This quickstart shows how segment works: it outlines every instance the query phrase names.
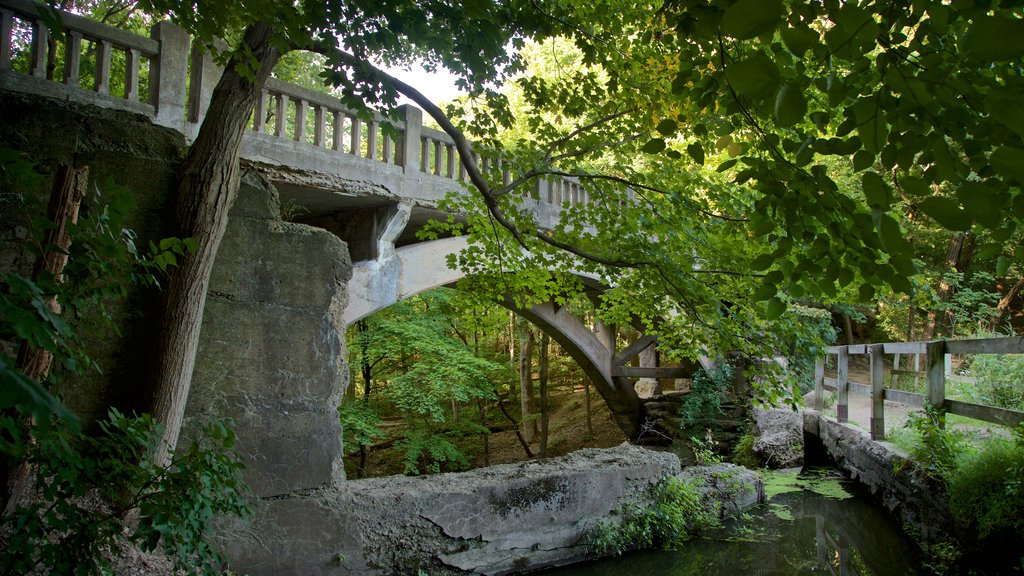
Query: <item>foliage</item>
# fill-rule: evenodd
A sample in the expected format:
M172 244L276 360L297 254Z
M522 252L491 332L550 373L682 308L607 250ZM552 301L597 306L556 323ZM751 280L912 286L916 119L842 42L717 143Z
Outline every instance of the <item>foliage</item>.
M85 435L67 426L34 429L34 440L24 456L36 467L35 497L2 520L7 545L0 559L0 566L7 573L24 573L41 568L51 573L96 574L109 570L110 558L119 552L123 537L149 551L159 547L175 560L177 569L218 575L223 561L207 542L211 523L217 514L245 514L248 510L240 477L242 464L230 450L235 439L228 423L213 423L201 439L195 441L166 467L157 466L147 458L161 435L158 427L149 416L129 418L112 409L95 436ZM138 509L138 523L123 536L128 513Z
M983 404L1018 410L1024 409L1024 386L1020 383L1024 382L1024 355L1001 355L979 354L972 357L970 369L970 375L976 378L977 382L973 387L973 392L971 400Z
M994 438L989 440L979 451L968 451L961 455L956 467L948 473L947 478L951 511L959 526L983 539L1003 533L1012 534L1024 534L1024 442Z
M685 396L680 408L680 428L687 429L702 422L710 421L722 413L721 403L731 378L732 368L722 363L710 373L701 368L694 376L691 391Z
M475 332L480 316L462 309L467 303L453 290L435 290L396 304L366 319L367 330L355 332L350 348L353 355L349 364L358 370L364 361L374 366L373 380L384 383L378 398L384 405L374 410L389 409L399 412L404 421L403 439L395 443L404 453L405 471L409 474L468 466L468 460L452 439L473 434L487 433L486 429L473 424L459 414L459 406L479 400L493 400L497 383L513 380L508 365L475 353L465 335ZM375 425L373 410L356 408L353 403L343 402L340 410L345 428L355 432L360 443L363 437L371 441Z
M963 433L945 429L945 414L931 407L927 407L921 412L910 413L907 426L916 433L914 441L909 445L909 451L914 460L930 478L944 482L956 467L958 458L967 446Z
M722 457L717 454L716 447L719 443L714 438L710 429L708 429L703 440L696 437L691 437L691 440L694 444L694 455L696 464L702 466L722 463Z
M762 467L762 463L753 449L753 445L756 438L754 434L748 431L744 433L734 445L730 457L729 461L735 464L748 468L753 469Z
M358 450L358 446L369 446L375 441L383 437L384 433L380 429L381 419L377 413L364 402L343 400L338 409L339 417L344 437L345 451L351 453Z
M702 499L700 481L695 479L685 481L675 477L667 477L653 487L650 496L653 503L649 506L630 505L619 511L621 522L601 521L587 535L588 546L598 554L621 554L629 550L644 548L676 549L697 532L718 525L717 509L705 505Z

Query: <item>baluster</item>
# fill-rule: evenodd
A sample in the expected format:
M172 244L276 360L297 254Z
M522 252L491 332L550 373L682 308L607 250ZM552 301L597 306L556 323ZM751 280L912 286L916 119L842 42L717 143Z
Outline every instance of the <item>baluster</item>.
M367 128L367 147L366 158L373 160L377 160L377 139L379 123L374 120L368 123Z
M308 102L300 98L295 100L296 105L294 135L294 141L305 143L306 139L306 111L308 106Z
M139 77L140 55L139 49L130 48L125 51L126 57L125 97L126 100L133 102L139 102Z
M429 173L429 162L430 140L428 136L422 136L420 143L420 172L425 173Z
M551 180L545 180L544 184L546 192L544 197L547 204L553 204L554 199L553 186Z
M467 172L465 166L465 164L463 160L457 156L456 160L458 164L458 174L457 179L460 181L465 181L467 176Z
M100 39L97 44L96 68L95 79L95 91L100 94L110 95L110 78L112 41Z
M434 152L434 164L433 175L441 175L442 173L444 147L442 141L437 141L435 145Z
M279 92L276 96L276 109L275 128L274 135L279 138L285 137L286 125L286 115L289 99L287 95Z
M343 112L339 110L335 110L333 113L333 129L331 149L337 151L341 152L343 148L343 143L342 138L344 126L344 116Z
M0 70L8 70L11 68L12 48L12 39L14 23L14 13L6 9L0 8Z
M254 119L252 129L254 133L262 133L264 130L264 125L266 118L266 110L268 94L266 90L261 90L257 96L257 100L254 109Z
M511 181L511 173L508 167L507 161L502 161L500 165L501 167L502 179L502 183L503 187L509 185Z
M47 28L39 21L33 21L31 25L33 33L31 53L31 75L40 78L46 79L46 73L48 42L49 33Z
M65 47L65 58L64 83L73 86L78 86L80 75L81 51L82 33L70 29L67 34L67 39Z
M382 135L383 141L382 145L383 147L383 156L382 161L387 164L393 163L393 159L392 155L393 151L393 140L387 133L382 131Z
M349 149L350 154L357 156L360 154L361 138L361 120L352 115L351 120L350 151Z
M447 160L446 173L446 178L454 178L455 176L456 151L455 150L454 144L448 144L446 147Z
M319 147L324 147L325 141L325 130L326 128L324 110L322 105L315 105L314 110L314 122L315 126L314 131L314 146Z

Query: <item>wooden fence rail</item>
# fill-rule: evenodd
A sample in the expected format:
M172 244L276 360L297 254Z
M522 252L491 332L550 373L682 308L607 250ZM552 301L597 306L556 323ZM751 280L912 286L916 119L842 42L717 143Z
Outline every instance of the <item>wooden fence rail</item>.
M949 354L1024 354L1024 337L1010 337L967 340L868 344L829 347L826 354L837 356L837 378L824 377L825 357L819 357L816 362L815 375L815 410L822 411L825 387L837 390L837 420L845 423L848 419L848 395L850 390L867 395L871 398L871 420L868 426L873 440L884 440L884 401L889 400L919 407L928 405L950 413L994 423L1015 426L1024 421L1024 412L946 398L945 386L949 373ZM926 395L885 388L883 363L885 354L925 354L924 376L927 384ZM868 355L870 359L870 384L849 380L849 355ZM893 372L909 373L913 371L897 371Z

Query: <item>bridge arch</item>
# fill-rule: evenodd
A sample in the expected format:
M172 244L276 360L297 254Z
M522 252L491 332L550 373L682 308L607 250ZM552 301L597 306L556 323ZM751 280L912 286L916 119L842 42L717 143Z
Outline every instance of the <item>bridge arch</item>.
M644 405L634 388L632 378L643 375L644 368L624 370L623 365L657 342L654 336L643 336L616 355L614 328L599 325L592 329L564 308L547 301L525 309L514 304L511 297L497 302L524 317L560 344L582 369L606 402L617 425L633 440L640 436L645 418ZM380 240L377 259L355 263L348 287L348 303L343 316L347 325L405 299L435 288L450 286L467 276L466 272L448 267L448 256L459 252L468 246L467 237L455 237L418 243L395 248L392 241L400 230L404 213L400 210L386 228ZM690 370L660 369L652 367L662 377L689 376ZM585 283L596 288L601 286L595 279L583 277Z

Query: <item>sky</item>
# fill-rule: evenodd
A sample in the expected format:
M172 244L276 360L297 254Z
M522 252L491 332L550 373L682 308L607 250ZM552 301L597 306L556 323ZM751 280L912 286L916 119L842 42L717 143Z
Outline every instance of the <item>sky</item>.
M417 89L433 102L437 104L451 100L465 93L456 88L454 75L444 68L440 68L434 72L427 72L421 68L416 68L412 70L406 70L394 67L382 67L385 71ZM410 103L412 102L403 96L398 103Z

